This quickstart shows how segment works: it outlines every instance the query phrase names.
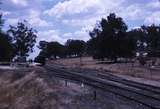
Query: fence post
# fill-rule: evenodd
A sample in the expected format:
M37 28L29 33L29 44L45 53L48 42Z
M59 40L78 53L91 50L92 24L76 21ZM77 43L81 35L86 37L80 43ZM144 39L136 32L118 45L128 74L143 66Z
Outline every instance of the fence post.
M65 80L65 81L65 85L67 88L68 84L67 80Z
M97 93L95 89L93 92L94 96L93 94L93 100L96 100L97 98Z

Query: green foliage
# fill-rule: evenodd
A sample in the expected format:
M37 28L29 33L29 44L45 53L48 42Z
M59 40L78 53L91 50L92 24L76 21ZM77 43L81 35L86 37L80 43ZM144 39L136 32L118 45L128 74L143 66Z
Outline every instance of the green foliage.
M11 37L8 35L4 33L0 32L0 52L1 50L0 55L0 61L11 61L11 60L14 56L14 51L13 46L11 42Z
M0 55L0 61L11 61L14 55L14 48L12 44L12 37L9 36L9 35L2 31L3 23L4 25L4 20L2 18L2 14L0 14L0 52L1 50Z
M85 47L86 43L84 41L80 40L73 40L69 39L69 41L68 39L65 45L67 50L67 55L72 56L81 56L84 52L85 51Z
M148 53L149 55L147 56L158 57L159 57L160 49L160 26L150 25L152 26L143 26L140 28L127 31L127 26L123 20L122 18L118 17L113 13L111 13L106 19L104 18L98 23L96 24L94 28L89 34L91 37L91 39L87 41L87 43L81 40L74 40L68 39L64 46L57 42L50 42L42 41L40 42L38 47L42 50L39 56L42 57L48 58L53 57L56 59L58 57L65 57L69 56L70 57L77 56L81 56L85 52L90 55L97 59L102 59L107 58L111 60L116 62L118 58L132 58L136 55L136 51L143 55L144 53Z
M118 17L113 13L106 18L105 20L104 17L98 25L96 25L96 26L90 34L91 38L89 42L91 44L89 44L94 51L93 50L94 56L94 57L102 59L107 58L111 59L116 61L118 57L130 57L134 55L133 51L134 49L134 43L127 35L127 26L124 22L122 18Z
M2 28L4 24L4 19L2 19L2 14L0 14L0 31L2 31Z
M15 46L16 54L17 56L21 57L28 56L30 52L33 52L33 48L36 42L36 37L37 39L36 32L33 28L29 28L27 25L27 23L25 20L24 22L20 22L16 25L18 26L10 26L10 30L9 28L8 33L13 37L14 41L13 41Z
M142 26L141 28L143 32L143 33L145 36L145 41L147 45L146 48L146 50L149 55L147 56L154 57L160 57L160 26L157 26L153 24L154 25L148 26Z
M57 57L61 58L65 57L65 47L61 44L57 42L52 42L40 41L39 44L39 46L38 46L41 50L40 54L37 56L36 60L38 60L42 61L40 60L44 61L45 58L52 58L57 59Z
M46 49L47 57L52 57L53 55L54 59L57 59L57 55L59 57L63 57L64 47L64 46L57 42L49 42L47 45Z
M34 62L41 63L41 65L45 65L46 58L45 55L46 55L42 50L36 58L35 58Z
M38 48L42 50L45 49L46 49L48 42L44 41L40 41L38 47Z
M64 58L68 56L80 56L84 53L85 49L85 42L81 40L68 40L65 45L63 45L57 42L51 42L41 41L39 42L39 46L38 46L41 50L40 54L36 57L35 61L38 62L42 63L45 59L46 58L53 58L55 59L60 58Z
M145 26L143 27L143 31L144 31L148 39L147 41L149 49L150 48L151 49L160 50L160 26L150 25L152 26Z

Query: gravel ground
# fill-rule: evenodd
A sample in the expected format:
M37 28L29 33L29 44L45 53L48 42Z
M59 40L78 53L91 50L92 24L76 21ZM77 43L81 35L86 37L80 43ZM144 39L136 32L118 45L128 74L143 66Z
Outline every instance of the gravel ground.
M92 87L85 85L80 84L82 83L77 83L73 81L67 81L67 86L66 84L66 80L61 79L59 78L54 78L56 77L52 78L56 81L63 90L58 90L59 97L62 101L61 100L60 106L64 105L62 106L66 107L61 109L150 109L146 107L133 101L131 101L127 99L109 92L106 92L99 89L96 89ZM95 90L97 94L96 100L95 101L94 94ZM64 91L65 89L65 93Z
M0 109L148 109L148 108L138 104L134 102L119 96L114 95L114 94L97 89L72 81L68 81L58 78L49 76L46 71L42 68L38 67L34 68L27 69L9 70L0 70ZM96 90L97 94L96 101L94 98L94 90L95 92Z

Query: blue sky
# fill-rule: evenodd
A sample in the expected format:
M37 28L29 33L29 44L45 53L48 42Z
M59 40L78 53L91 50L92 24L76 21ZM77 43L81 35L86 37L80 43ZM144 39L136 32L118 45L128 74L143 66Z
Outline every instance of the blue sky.
M122 17L127 24L129 28L129 29L134 28L136 28L144 24L149 25L154 23L156 24L160 24L160 1L158 0L2 0L1 10L4 16L5 22L5 28L9 28L8 27L9 24L14 25L19 21L26 19L32 27L34 27L38 32L38 37L37 41L43 40L50 41L58 41L63 44L66 40L71 38L74 39L79 39L87 41L89 38L88 31L92 29L97 21L99 21L103 16L104 18L112 12L118 14L116 15ZM35 51L34 56L38 52L36 48L36 53Z

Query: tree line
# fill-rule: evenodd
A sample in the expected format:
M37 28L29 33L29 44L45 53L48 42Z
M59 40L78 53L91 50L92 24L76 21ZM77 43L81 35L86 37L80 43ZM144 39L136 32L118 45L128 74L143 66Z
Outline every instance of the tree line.
M80 57L84 54L82 53L85 53L86 46L86 42L82 40L76 40L68 39L64 45L59 43L60 42L52 41L53 42L40 41L39 44L38 48L42 50L40 51L39 55L35 58L35 61L40 63L45 64L45 59L48 59L46 58L50 59L65 58Z
M41 50L39 54L35 59L36 62L46 63L45 62L46 59L52 59L65 58L80 57L84 55L91 56L95 59L98 59L103 60L107 59L113 62L118 62L118 59L122 58L127 59L132 59L138 56L141 57L159 57L160 55L160 25L156 25L154 24L147 26L144 25L138 28L129 30L127 25L121 17L117 17L115 13L110 13L106 18L102 18L95 26L92 31L89 32L90 38L90 39L86 42L82 40L76 40L68 39L65 44L62 44L56 41L47 42L45 41L40 41L38 47ZM4 21L1 14L0 19L0 51L4 51L0 53L0 61L10 61L16 58L21 57L27 57L33 50L34 44L35 46L37 36L36 31L27 24L27 21L20 22L15 26L10 26L8 30L9 31L4 32L2 29L4 22Z
M155 25L153 24L149 26L144 25L138 28L129 30L127 25L121 17L117 17L115 13L111 13L107 18L102 18L95 26L93 30L89 32L89 34L91 38L86 42L79 40L69 40L63 45L57 42L49 42L41 41L39 45L40 45L41 52L40 53L36 60L43 58L48 58L52 57L52 58L56 59L56 57L62 58L71 57L75 57L85 55L91 56L95 59L99 59L101 60L108 59L113 62L117 62L119 58L128 59L132 59L138 56L142 59L144 57L160 57L160 25Z

